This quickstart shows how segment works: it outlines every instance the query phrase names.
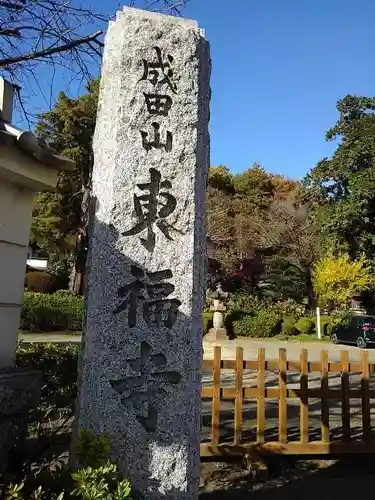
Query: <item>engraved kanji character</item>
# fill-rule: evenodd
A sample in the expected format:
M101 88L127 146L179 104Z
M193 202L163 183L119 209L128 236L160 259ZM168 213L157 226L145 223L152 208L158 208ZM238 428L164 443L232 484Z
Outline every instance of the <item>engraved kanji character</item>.
M138 306L140 302L142 305L142 311L144 320L150 327L155 326L160 327L164 326L170 329L174 324L177 318L178 310L181 303L177 298L168 298L175 290L174 285L164 281L173 277L172 273L170 269L154 272L145 272L140 267L133 265L131 268L131 273L136 279L130 283L118 289L118 297L126 299L115 309L114 314L128 310L128 325L131 328L137 325Z
M172 150L173 137L171 132L169 131L166 132L166 139L165 143L161 143L160 129L160 125L155 122L151 124L154 130L154 140L148 140L149 133L144 131L140 131L142 138L142 144L144 148L147 152L153 148L158 149L162 149L164 148L166 152L171 152Z
M167 84L172 92L176 93L176 85L172 81L173 73L172 64L174 59L172 55L167 54L167 60L163 61L161 50L159 47L154 47L156 54L156 61L150 62L145 59L143 61L144 71L143 75L140 80L147 80L151 82L154 86L159 83L160 84Z
M123 236L136 235L147 229L147 235L145 239L141 237L141 242L149 251L153 251L155 246L155 239L154 226L155 224L167 239L172 239L169 233L169 227L167 223L164 219L174 212L177 204L176 198L164 190L171 189L173 184L168 180L161 181L161 173L157 170L151 167L150 171L150 182L146 183L137 184L138 188L142 191L148 192L148 194L140 195L134 194L134 208L138 221L134 227L122 233Z
M181 376L177 371L165 369L167 365L167 359L164 353L152 354L152 346L147 342L142 342L140 357L126 360L132 370L139 373L139 375L125 377L121 379L111 380L109 382L112 388L121 395L121 399L124 404L132 402L136 418L146 431L150 433L156 431L158 416L158 407L160 400L169 392L169 386L178 384L181 380Z
M144 93L145 101L148 112L152 115L165 116L167 117L172 105L172 101L171 97L167 95L155 94Z

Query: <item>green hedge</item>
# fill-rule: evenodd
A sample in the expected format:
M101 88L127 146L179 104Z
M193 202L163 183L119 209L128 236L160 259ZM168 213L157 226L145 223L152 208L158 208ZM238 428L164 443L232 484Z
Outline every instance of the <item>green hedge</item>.
M203 330L204 334L207 334L209 330L213 327L213 313L211 312L203 312Z
M322 335L330 335L332 331L333 326L333 322L331 317L327 315L322 315L320 318L320 323Z
M312 319L308 317L301 317L296 323L294 326L301 334L307 334L312 333L314 327L314 323Z
M291 316L283 317L283 321L281 327L281 332L286 335L293 335L297 334L297 331L295 327L295 322L296 324L295 318Z
M247 315L238 320L233 321L233 332L235 336L251 337L256 338L266 338L274 336L280 332L281 319L280 316L272 311L265 309L261 309L255 314L251 315Z
M47 294L31 292L25 292L21 315L21 330L32 331L49 331L62 330L79 331L82 329L83 307L83 298L79 296L73 295L65 291L61 291L51 294Z

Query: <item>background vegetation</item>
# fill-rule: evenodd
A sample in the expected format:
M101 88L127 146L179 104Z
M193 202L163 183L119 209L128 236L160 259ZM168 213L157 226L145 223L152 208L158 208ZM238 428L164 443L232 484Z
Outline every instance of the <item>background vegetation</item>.
M232 334L269 337L277 333L312 333L314 329L314 307L319 304L327 314L348 309L352 295L360 295L369 312L374 310L373 300L375 245L375 98L347 96L337 103L338 120L325 136L327 140L336 140L338 145L332 157L322 159L301 182L269 173L257 163L242 173L233 174L223 165L210 168L207 191L209 287L219 281L232 295L227 321ZM38 134L59 152L75 159L77 167L75 172L61 174L57 193L42 193L36 200L31 235L31 245L38 251L47 255L52 265L50 279L41 284L35 277L28 277L28 290L51 292L61 287L68 288L76 295L83 290L87 244L86 234L90 200L92 161L92 138L94 129L99 82L94 79L80 98L72 99L62 92L53 109L41 116L37 126ZM33 317L26 301L23 325L27 328L45 329L36 312ZM52 319L53 328L76 327L78 306L74 304L73 320ZM205 331L209 328L212 318L208 312L204 313ZM27 295L26 300L41 304L41 297ZM49 307L54 310L57 300L49 299ZM48 306L38 306L41 311Z

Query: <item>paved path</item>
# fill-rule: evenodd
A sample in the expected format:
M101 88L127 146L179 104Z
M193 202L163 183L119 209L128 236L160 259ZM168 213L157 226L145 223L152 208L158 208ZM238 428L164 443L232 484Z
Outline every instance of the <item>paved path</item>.
M81 334L77 333L78 334L64 333L65 332L59 333L54 332L52 333L20 333L18 337L20 341L28 343L55 343L59 344L72 343L81 343Z
M342 350L348 350L350 361L360 361L361 350L351 346L334 345L329 343L309 342L303 343L279 341L242 339L221 343L222 353L222 359L235 359L236 346L244 347L244 360L257 360L258 349L263 346L266 351L266 359L278 360L279 348L286 348L288 360L299 361L301 349L307 348L310 361L319 361L323 348L328 351L329 360L333 362L340 361ZM234 432L234 402L221 399L220 404L220 433L221 439L231 439ZM288 399L287 413L288 431L288 439L299 439L300 402L298 398ZM257 411L255 400L245 400L243 406L243 426L244 436L251 440L255 439L255 426ZM278 414L278 401L267 399L265 404L266 432L267 438L277 440ZM309 399L309 421L310 439L320 439L321 414L321 400ZM330 425L333 437L341 438L341 401L330 400ZM361 401L352 399L350 403L350 422L353 436L357 434L362 424ZM202 400L202 440L209 440L211 420L211 400ZM235 387L235 370L221 369L221 387ZM253 370L244 370L243 383L244 387L257 387L257 372ZM278 387L278 370L266 370L265 387ZM297 390L300 386L300 373L287 373L287 388ZM329 373L329 388L341 390L341 373ZM320 387L321 383L320 373L308 373L308 383L310 388ZM203 387L212 387L212 371L207 369L203 371L202 383ZM352 373L349 378L350 388L360 389L360 375ZM214 344L204 343L204 359L213 359ZM371 403L371 425L375 427L375 406ZM370 363L375 363L375 350L368 350ZM375 390L375 375L370 376L370 388Z
M244 359L249 360L256 359L259 348L264 347L266 350L266 359L278 359L278 353L280 348L287 348L287 359L299 361L301 349L308 349L309 361L319 361L323 349L328 350L329 356L329 360L333 362L340 361L341 351L346 349L349 353L350 360L356 361L360 360L361 350L354 346L340 345L335 345L325 342L303 342L268 340L255 340L242 338L231 341L220 342L222 349L222 359L235 359L236 346L241 346L244 350ZM204 359L213 359L214 343L204 342ZM375 349L368 349L370 363L375 363Z
M264 347L266 350L266 359L278 359L278 352L280 348L286 348L288 360L298 360L300 356L300 351L304 348L308 349L309 357L309 361L319 361L322 349L327 349L329 353L329 360L333 362L340 361L340 353L343 349L349 351L350 360L356 361L360 359L361 352L357 347L340 345L338 346L324 342L293 342L269 340L237 339L232 341L221 342L222 352L222 359L235 359L236 346L241 346L244 350L244 359L249 360L256 359L259 347ZM19 339L25 342L40 343L81 343L81 334L72 334L61 332L63 333L20 333ZM204 342L204 359L213 359L214 344L208 342ZM369 349L369 359L371 363L375 363L375 349Z

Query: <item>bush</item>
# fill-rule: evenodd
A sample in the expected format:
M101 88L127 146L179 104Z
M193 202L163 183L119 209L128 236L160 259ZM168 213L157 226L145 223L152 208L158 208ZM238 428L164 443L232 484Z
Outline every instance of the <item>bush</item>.
M295 327L295 318L290 316L288 316L283 318L283 321L281 327L281 332L286 335L294 335L298 332L297 331Z
M224 325L227 331L227 334L232 337L235 335L234 332L234 322L238 321L242 319L247 315L246 313L242 311L237 310L239 311L234 310L226 314L224 321Z
M41 372L43 381L38 406L32 409L28 415L28 424L29 434L33 441L31 454L39 454L43 457L52 441L65 433L70 433L69 419L73 418L77 391L77 370L80 345L75 345L37 344L26 345L21 342L16 354L16 363L18 367ZM41 436L43 440L36 439Z
M10 484L6 486L4 491L0 493L5 493L5 500L27 500L31 499L40 500L44 499L57 500L63 500L68 498L77 497L83 500L130 500L133 496L130 482L120 474L115 463L109 459L109 442L104 436L95 437L86 431L82 431L78 437L77 451L81 467L77 472L71 474L66 466L59 463L59 467L53 467L47 474L46 471L34 473L25 481L17 484ZM82 449L85 444L86 448Z
M330 315L325 315L321 316L321 327L322 335L330 336L331 335L334 328L335 327L340 324L344 323L348 321L348 315L347 313L343 313L341 314Z
M294 326L301 334L307 334L311 333L314 327L314 323L312 319L308 317L301 317Z
M207 311L203 312L203 330L204 334L207 334L209 330L213 327L213 313L211 312L205 312Z
M83 307L83 297L73 295L65 291L50 294L46 294L30 292L25 292L21 315L21 329L32 331L50 331L61 330L78 331L82 329Z
M232 294L230 297L228 307L229 311L236 311L236 312L240 311L244 313L251 314L265 307L265 302L260 300L257 296L252 295L243 291Z
M25 289L28 291L40 293L49 293L53 291L54 285L54 278L49 273L40 271L31 271L26 274L25 281Z
M320 317L320 320L321 332L323 336L330 335L331 331L332 333L333 325L333 321L331 317L327 315L324 315Z
M273 304L271 306L274 311L284 317L285 316L290 317L292 316L296 318L301 316L305 314L305 306L298 303L294 300L292 298L288 298L288 299L276 302Z
M279 333L281 320L280 316L271 310L265 309L260 309L256 314L244 316L240 319L233 322L233 332L235 336L240 336L258 338L266 338L274 336Z

